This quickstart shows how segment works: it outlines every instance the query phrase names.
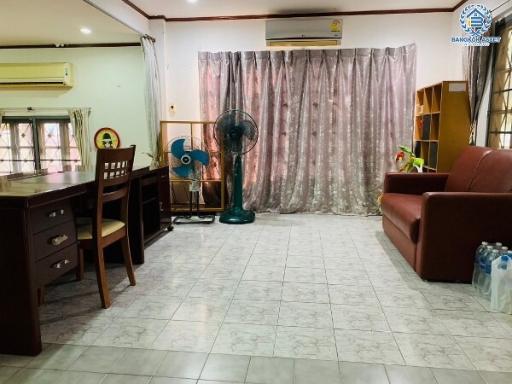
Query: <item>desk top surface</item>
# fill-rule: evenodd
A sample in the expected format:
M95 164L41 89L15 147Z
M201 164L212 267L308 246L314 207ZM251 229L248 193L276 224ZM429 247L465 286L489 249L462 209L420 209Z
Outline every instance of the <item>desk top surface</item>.
M74 186L88 184L94 182L95 178L95 172L64 172L52 174L44 175L11 180L6 182L0 183L0 198L5 197L19 197L24 198L65 189ZM133 172L137 174L150 170L149 166L134 165Z

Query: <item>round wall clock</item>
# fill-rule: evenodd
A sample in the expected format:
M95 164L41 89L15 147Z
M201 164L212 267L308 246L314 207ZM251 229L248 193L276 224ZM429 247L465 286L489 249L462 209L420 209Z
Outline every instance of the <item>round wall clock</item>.
M114 129L106 127L107 128L102 128L97 131L95 135L94 140L96 148L101 149L116 149L120 147L121 143L120 138L118 134Z

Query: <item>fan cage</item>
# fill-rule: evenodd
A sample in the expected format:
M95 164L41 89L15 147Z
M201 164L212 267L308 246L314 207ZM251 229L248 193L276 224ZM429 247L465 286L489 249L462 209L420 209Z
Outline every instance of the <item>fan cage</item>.
M214 126L214 138L220 147L225 149L225 151L234 154L243 155L251 151L257 144L259 136L259 132L257 124L250 114L244 111L237 109L233 109L223 112L218 118ZM240 124L241 122L246 124L252 129L253 137L251 138L246 135L242 136L242 149L239 151L233 151L226 142L225 138L227 135L227 130L230 125L236 124Z
M168 162L169 166L170 174L172 178L190 180L195 180L195 177L182 177L174 172L173 168L183 165L182 161L171 153L171 147L174 142L185 139L184 147L185 151L189 152L195 150L200 150L208 153L209 156L211 156L209 151L203 146L202 140L196 137L192 136L178 136L170 141L168 144ZM197 161L195 161L194 164L195 170L198 171L200 179L203 179L204 171L204 165Z

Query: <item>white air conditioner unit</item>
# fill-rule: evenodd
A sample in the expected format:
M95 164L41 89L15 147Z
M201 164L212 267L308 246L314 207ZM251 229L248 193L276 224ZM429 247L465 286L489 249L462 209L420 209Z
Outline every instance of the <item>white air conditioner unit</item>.
M267 46L295 46L299 47L318 46L340 46L342 37L342 20L334 18L323 18L301 18L279 19L271 19L266 21L266 38Z
M73 84L71 67L71 63L0 63L0 87L5 88L32 88L49 87L54 88L71 87Z

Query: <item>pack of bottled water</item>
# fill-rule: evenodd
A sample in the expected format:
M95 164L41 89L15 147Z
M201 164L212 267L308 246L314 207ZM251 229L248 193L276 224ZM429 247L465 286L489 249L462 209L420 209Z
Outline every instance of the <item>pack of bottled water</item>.
M497 311L512 314L512 252L505 246L499 242L492 244L483 241L476 251L474 262L474 269L472 283L479 294L483 297L491 300L491 309Z

